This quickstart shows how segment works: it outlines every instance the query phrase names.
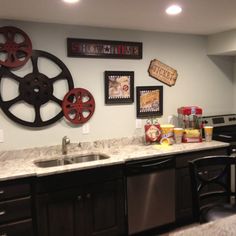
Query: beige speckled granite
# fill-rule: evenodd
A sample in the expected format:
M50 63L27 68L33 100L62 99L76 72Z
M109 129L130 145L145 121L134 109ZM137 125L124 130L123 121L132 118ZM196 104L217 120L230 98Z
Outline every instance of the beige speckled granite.
M145 145L143 141L143 137L137 137L133 138L128 138L105 140L101 140L93 142L86 142L78 144L70 144L68 149L69 151L68 155L84 154L91 153L100 153L107 154L111 158L102 160L55 167L45 168L40 168L35 165L33 161L44 159L61 158L61 145L39 148L26 149L22 150L4 151L0 152L0 181L30 176L41 176L72 171L98 167L126 162L127 161L142 158L146 158L154 156L163 156L184 153L192 151L197 151L217 148L226 147L230 144L216 141L198 143L176 144L171 146L153 145Z
M218 220L208 223L197 226L174 233L169 234L169 236L235 236L236 234L236 215L232 216L231 216Z

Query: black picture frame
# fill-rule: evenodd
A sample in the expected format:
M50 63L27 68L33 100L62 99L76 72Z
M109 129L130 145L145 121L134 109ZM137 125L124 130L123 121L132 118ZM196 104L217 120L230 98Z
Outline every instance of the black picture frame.
M105 104L122 104L133 103L134 101L134 71L106 71L104 72L105 92Z
M142 59L142 43L140 42L117 41L105 40L87 39L75 38L67 38L67 56L70 57L93 58L102 58L125 59Z
M136 88L136 93L137 101L136 105L137 117L140 118L147 118L161 116L163 115L163 86L139 86L137 87Z

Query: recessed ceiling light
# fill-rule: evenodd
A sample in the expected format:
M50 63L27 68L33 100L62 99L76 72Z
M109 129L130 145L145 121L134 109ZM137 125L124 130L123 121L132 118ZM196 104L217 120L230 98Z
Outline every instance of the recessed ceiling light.
M166 10L166 13L170 15L176 15L182 12L182 8L178 5L173 5L169 6Z
M63 0L64 2L69 3L76 3L80 1L78 0Z

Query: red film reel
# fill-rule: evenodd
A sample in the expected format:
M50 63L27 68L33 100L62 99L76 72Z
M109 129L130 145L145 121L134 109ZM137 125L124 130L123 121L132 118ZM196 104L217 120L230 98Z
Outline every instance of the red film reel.
M5 26L7 27L1 27L0 30L1 41L0 42L0 65L11 68L14 68L22 66L26 63L31 56L32 52L32 44L30 39L26 33L20 29L19 29L15 27Z
M95 108L95 101L92 95L88 90L81 88L74 88L67 93L64 98L62 104L63 113L67 120L74 124L82 124L88 121L92 116L94 112Z

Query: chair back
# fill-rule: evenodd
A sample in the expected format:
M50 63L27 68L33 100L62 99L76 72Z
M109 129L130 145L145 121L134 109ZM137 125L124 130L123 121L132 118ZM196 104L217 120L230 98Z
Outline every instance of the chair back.
M231 191L230 174L232 164L235 168L236 162L236 158L231 157L227 156L210 156L201 158L189 161L189 167L191 183L193 210L193 216L196 221L200 221L201 212L206 208L212 206L216 204L230 202L231 196L235 196L235 192Z

